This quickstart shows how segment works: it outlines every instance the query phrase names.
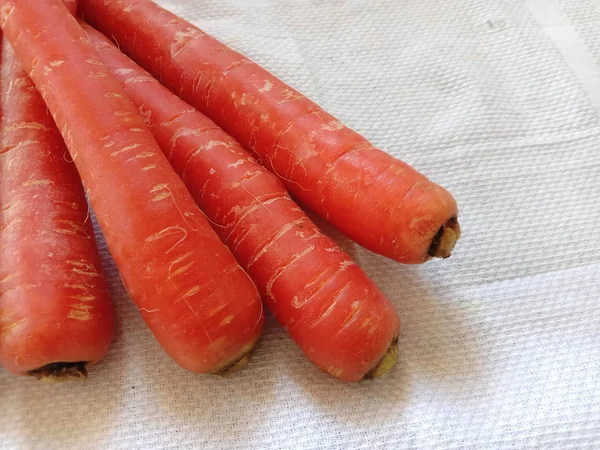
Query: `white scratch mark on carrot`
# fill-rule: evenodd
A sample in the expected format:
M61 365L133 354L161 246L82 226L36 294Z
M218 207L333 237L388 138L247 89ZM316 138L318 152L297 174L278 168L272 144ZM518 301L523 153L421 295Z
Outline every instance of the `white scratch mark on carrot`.
M333 295L327 308L320 314L318 319L310 325L311 330L317 326L325 319L330 315L337 305L338 300L346 291L351 286L351 282L349 282L339 290ZM299 307L306 305L316 294L305 300Z
M63 286L63 287L68 288L79 290L87 291L87 290L92 288L95 287L91 285L77 284L73 284L65 283Z
M337 378L338 378L342 375L343 371L343 368L337 368L332 365L330 365L327 370L328 373Z
M173 271L169 270L170 276L171 279L177 276L181 275L185 273L194 265L195 265L195 261L193 261Z
M68 298L70 298L81 301L82 302L89 302L94 300L97 298L93 295L75 295L70 297Z
M30 129L46 131L50 131L50 128L49 128L42 124L38 122L18 122L20 123L15 123L4 129L8 131L13 131L23 129Z
M6 276L6 277L1 280L0 279L0 284L3 283L7 282L15 278L17 275L18 274L14 273Z
M107 75L106 73L102 72L95 72L91 71L88 73L88 77L93 78L99 78L106 77Z
M161 310L157 308L157 309L150 310L142 307L142 308L138 309L142 312L149 313L153 313L158 312Z
M233 163L230 164L226 167L231 168L235 168L247 162L247 160L245 159L240 159Z
M285 225L275 234L271 236L263 246L256 249L247 266L249 270L257 260L268 251L271 246L279 239L295 227L299 225L308 221L308 217L303 217L299 219L289 223Z
M141 144L137 143L136 144L132 144L124 147L117 151L111 153L111 156L116 156L124 152L126 152L132 150L141 146Z
M273 285L278 278L291 266L300 259L314 250L315 247L311 245L303 251L299 253L294 255L288 263L284 266L280 267L276 270L274 274L269 280L266 285L266 292L269 297L273 299L272 293L272 289Z
M147 166L146 166L141 169L142 171L146 171L157 168L156 164L152 164Z
M52 67L58 67L64 63L64 60L53 60L55 61L52 61L48 64Z
M233 321L234 317L233 315L230 315L226 317L220 322L221 327L229 324Z
M79 261L67 260L67 263L73 266L71 270L72 272L93 277L101 276L100 275L94 266L90 264L83 261Z
M218 305L218 306L207 313L207 317L209 318L213 317L220 312L229 306L227 303L225 303Z
M152 152L144 152L139 154L138 154L135 156L128 159L127 158L127 162L136 161L134 160L140 159L149 158L156 155L156 153Z
M55 183L51 180L45 179L42 179L38 180L29 180L22 183L23 186L27 186L46 185L51 185Z
M153 83L154 79L152 77L148 76L135 76L137 77L132 77L125 80L124 84L127 85L140 83L152 81Z
M268 80L263 80L265 83L264 87L258 90L259 92L263 93L271 91L272 87L273 89L273 84Z
M113 73L120 75L125 75L130 73L135 72L135 70L131 68L118 68L113 70Z
M195 286L194 286L181 296L184 298L188 298L193 296L199 292L201 288L199 288L201 287L197 285Z
M74 304L70 305L72 309L70 311L67 317L75 320L84 321L89 321L92 317L90 312L91 306L83 304Z
M187 230L180 226L170 226L152 235L145 239L145 242L152 242L163 238L169 236L181 233L183 237L173 245L165 254L171 253L170 252L187 238L188 234Z

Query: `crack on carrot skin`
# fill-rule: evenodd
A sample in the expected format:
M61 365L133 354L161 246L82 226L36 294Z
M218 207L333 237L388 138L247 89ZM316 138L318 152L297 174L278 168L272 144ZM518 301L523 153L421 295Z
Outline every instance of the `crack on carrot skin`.
M70 298L81 301L82 302L87 302L94 301L96 298L96 296L89 294L91 295L75 295L68 297Z
M175 42L171 44L170 52L171 54L171 58L176 58L178 54L182 52L187 46L195 40L200 37L204 37L206 35L197 28L189 28L188 26L187 31L177 31L175 34Z
M13 273L6 276L1 281L0 279L0 284L5 283L13 279L18 276L18 273Z
M29 289L33 289L41 287L41 283L37 282L39 283L32 283L15 286L8 289L6 291L0 292L0 297L1 297L9 293L28 290Z
M235 218L233 222L228 226L233 226L228 235L225 239L229 240L237 228L246 217L251 214L258 209L266 207L266 206L281 200L292 201L288 195L282 193L278 195L267 200L263 200L259 198L257 202L254 202L245 209L247 210L240 215L239 207L235 207L230 210L225 217L229 216L229 214L233 213ZM241 208L242 210L245 208Z
M341 325L341 327L336 334L340 334L344 332L351 324L355 322L358 315L361 309L365 304L364 300L360 301L356 299L351 305L351 310L349 314L345 317Z
M54 200L53 203L59 205L64 205L69 207L74 210L78 210L78 204L75 202L71 202L56 200Z
M219 305L218 306L210 311L206 313L207 318L211 318L215 316L220 312L228 307L229 305L228 303L224 303Z
M25 141L20 141L16 144L5 147L0 150L0 156L6 155L14 150L15 150L31 145L36 145L42 143L38 140L23 140Z
M306 249L301 252L296 254L292 256L291 260L285 265L277 269L273 275L269 280L266 285L266 290L267 296L274 300L272 293L272 289L273 285L278 278L292 265L300 259L308 254L316 248L312 245Z
M111 156L116 156L121 154L122 153L138 148L142 145L138 143L136 143L124 147L117 151L111 153Z
M51 131L51 129L42 124L38 122L19 122L11 125L3 129L6 131L14 131L18 130L27 129L45 131Z
M350 260L346 260L341 263L336 271L334 272L325 280L318 286L314 292L310 292L307 296L303 303L296 302L302 307L314 298L336 277L345 271L349 267L356 264ZM314 284L316 284L316 280L313 280L310 284L311 289ZM323 273L328 272L328 270L321 273L317 278L317 279L321 277Z
M239 236L234 240L232 244L234 253L235 251L236 253L242 243L256 227L256 224L251 224L246 231Z
M127 158L127 162L135 161L139 159L143 159L152 157L156 155L156 153L152 152L143 152L139 154L138 154L135 156L128 159Z
M338 301L351 286L351 281L348 281L345 285L333 293L328 303L325 304L318 315L318 318L308 327L312 329L319 325L322 321L328 317L338 304ZM293 306L297 309L300 309L308 304L311 300L315 298L320 291L320 289L312 295L304 300L304 302L298 302Z
M72 266L71 271L79 274L86 275L92 277L99 277L101 276L93 265L83 261L79 261L67 260L66 262Z
M92 314L91 316L90 310L94 308L90 305L80 304L72 304L69 312L67 316L68 318L80 321L88 321L92 319Z
M253 265L257 261L268 251L269 247L275 243L279 239L294 228L303 223L311 221L305 216L292 222L286 224L277 232L269 237L266 242L265 242L256 248L247 266L248 271Z
M168 127L174 122L178 119L188 114L193 113L197 110L194 109L188 109L182 111L178 113L173 117L168 120L161 123L160 124L161 126Z
M145 242L151 242L180 232L183 233L183 237L172 246L166 253L167 255L173 250L180 244L188 237L188 231L184 228L180 226L170 226L152 235L145 239Z

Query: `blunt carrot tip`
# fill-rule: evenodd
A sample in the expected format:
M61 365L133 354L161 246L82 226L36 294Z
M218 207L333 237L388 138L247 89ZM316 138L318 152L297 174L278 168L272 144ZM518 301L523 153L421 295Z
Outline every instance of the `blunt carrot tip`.
M432 257L443 258L449 258L457 242L461 235L461 231L460 226L456 217L452 217L440 228L433 240L428 252L428 255Z
M383 376L388 372L389 372L396 362L399 350L398 345L398 337L394 337L388 349L378 364L362 378L366 380Z
M246 367L255 348L258 339L256 339L248 345L240 352L241 356L232 362L227 364L221 368L213 372L214 375L227 376L231 375L245 368Z
M232 364L229 365L217 372L216 375L224 376L228 376L236 373L246 367L248 363L250 358L250 354L247 354Z
M38 369L32 370L27 373L28 375L32 376L41 381L50 383L86 379L88 374L87 369L88 362L56 362L44 366Z

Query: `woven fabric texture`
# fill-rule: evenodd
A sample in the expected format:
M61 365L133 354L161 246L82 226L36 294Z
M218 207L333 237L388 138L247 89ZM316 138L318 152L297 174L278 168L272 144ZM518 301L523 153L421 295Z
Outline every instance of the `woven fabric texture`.
M600 184L600 0L235 0L175 0L158 2L263 65L388 152L404 160L450 190L458 200L464 235L451 259L404 267L359 247L319 221L383 289L398 310L403 324L398 365L383 379L348 386L316 370L271 316L249 368L228 379L200 376L182 370L161 351L125 292L102 237L98 234L118 318L118 335L106 359L91 371L88 382L48 385L10 375L0 368L0 449L167 449L225 448L230 449L600 449L600 440Z

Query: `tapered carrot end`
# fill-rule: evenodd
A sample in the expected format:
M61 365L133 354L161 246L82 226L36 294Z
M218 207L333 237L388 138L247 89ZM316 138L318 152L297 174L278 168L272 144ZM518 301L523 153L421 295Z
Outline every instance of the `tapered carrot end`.
M86 379L88 374L87 369L88 362L58 362L46 365L38 369L30 370L27 374L34 377L43 382L51 383Z
M439 230L433 240L428 252L428 255L432 257L443 258L449 258L457 242L461 235L461 230L457 218L453 217L448 220Z
M390 346L383 357L377 365L363 377L363 381L364 380L375 378L382 376L388 372L395 365L399 351L398 346L398 337L394 337Z

